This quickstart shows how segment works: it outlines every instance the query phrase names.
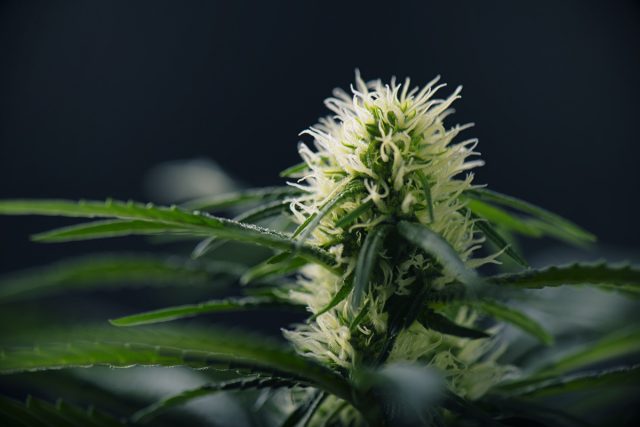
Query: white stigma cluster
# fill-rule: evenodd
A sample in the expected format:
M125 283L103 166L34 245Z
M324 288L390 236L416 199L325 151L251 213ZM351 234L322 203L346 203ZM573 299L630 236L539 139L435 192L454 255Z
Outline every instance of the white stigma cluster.
M313 139L313 146L300 144L299 151L307 169L293 185L302 189L304 193L291 202L291 211L296 222L302 224L356 180L362 184L361 190L352 193L327 214L309 236L310 242L332 252L346 271L342 277L315 265L308 265L301 270L297 284L288 294L291 299L306 305L313 314L319 313L337 293L356 266L358 251L367 233L379 224L404 219L423 224L446 240L471 269L494 260L495 256L479 259L472 256L485 240L474 225L475 221L465 210L461 194L472 187L473 175L470 170L483 164L481 160L471 160L478 140L470 139L454 142L459 133L472 125L462 125L446 128L443 121L452 112L451 105L460 95L461 87L444 99L435 98L436 93L445 86L435 79L421 89L411 87L410 82L383 84L380 80L364 82L358 74L351 95L337 88L325 104L335 115L323 119L315 126L303 132ZM357 366L364 350L387 332L389 318L384 304L394 295L408 294L408 290L417 280L415 271L429 267L434 262L415 249L401 260L392 260L391 254L382 252L377 267L379 272L368 291L361 309L366 311L356 328L350 327L358 313L346 299L311 322L284 333L301 354L346 370ZM416 322L399 335L389 356L388 361L419 361L439 367L447 374L450 384L459 394L473 398L480 396L503 375L504 369L495 363L495 342L489 339L471 340L444 335L424 327ZM456 316L460 324L470 326L476 321L476 314L462 306ZM438 289L446 286L454 280L443 273L431 280L430 286ZM356 219L345 226L338 226L340 220L364 205L368 205Z

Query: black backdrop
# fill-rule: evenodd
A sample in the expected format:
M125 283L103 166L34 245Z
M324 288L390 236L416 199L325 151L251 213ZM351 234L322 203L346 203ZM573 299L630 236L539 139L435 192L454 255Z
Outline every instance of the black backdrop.
M213 158L236 177L252 185L275 184L280 169L297 162L296 145L299 132L325 113L322 102L334 86L348 86L357 66L367 78L409 75L420 84L439 74L452 85L465 85L455 121L478 123L472 134L480 138L480 148L487 163L477 177L495 189L523 197L568 216L599 235L603 244L633 254L640 236L637 218L639 171L638 103L640 90L640 7L632 1L466 1L430 2L230 1L14 1L0 2L0 197L145 198L141 181L149 168L161 161L199 157ZM81 243L62 246L35 246L27 241L28 234L60 223L50 219L0 218L0 273L90 249L122 247L122 242Z

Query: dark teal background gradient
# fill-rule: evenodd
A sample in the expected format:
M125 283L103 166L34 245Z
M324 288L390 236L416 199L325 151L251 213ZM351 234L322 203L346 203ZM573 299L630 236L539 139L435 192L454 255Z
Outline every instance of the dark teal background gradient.
M146 198L141 181L149 168L163 161L210 156L238 178L252 185L277 184L279 170L297 162L298 133L327 112L321 103L334 86L348 87L358 66L366 78L412 77L415 83L424 83L440 73L452 87L465 85L453 122L475 122L477 126L466 135L480 137L479 149L487 163L477 178L497 190L517 195L561 213L599 235L603 245L632 251L640 240L638 220L640 81L640 7L633 1L448 1L444 2L218 1L12 1L0 2L0 197ZM121 249L123 241L40 246L27 242L28 234L62 223L57 220L37 218L1 218L0 272L94 249Z

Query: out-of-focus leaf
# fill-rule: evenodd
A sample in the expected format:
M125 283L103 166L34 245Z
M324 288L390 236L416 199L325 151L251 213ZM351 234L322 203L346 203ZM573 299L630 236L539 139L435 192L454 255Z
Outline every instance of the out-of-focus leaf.
M382 409L388 425L399 426L430 426L432 421L432 410L444 400L446 387L443 377L434 369L419 364L403 363L392 363L383 366L377 371L358 372L357 376L360 386L364 389L373 389L381 401L378 410ZM378 406L377 402L371 402L370 406Z
M288 275L296 271L308 263L308 261L298 256L291 256L290 252L286 252L290 256L282 258L282 260L278 262L272 262L273 258L271 258L247 270L241 277L241 283L246 284L258 281L276 278ZM279 257L281 254L275 255Z
M341 398L350 400L352 396L351 387L341 376L316 363L266 338L235 331L223 331L210 328L140 328L123 330L118 328L87 328L77 331L62 331L42 330L30 335L27 340L36 344L0 348L0 373L4 374L64 368L97 366L128 367L137 365L150 366L174 366L181 365L198 368L227 363L236 366L245 366L260 372L278 372L278 376L290 376L295 380L306 382Z
M33 427L48 427L52 426L79 427L116 427L125 425L114 418L93 408L83 409L60 400L54 405L46 401L31 397L28 397L24 404L15 400L0 396L0 421L4 425L19 425Z
M466 192L465 194L477 199L495 203L529 214L547 224L555 229L555 236L571 243L586 243L595 241L596 237L570 221L560 216L526 201L520 199L483 188L478 188Z
M303 172L309 168L305 162L300 163L292 166L280 172L280 177L294 177L299 175Z
M139 254L122 254L118 255L95 255L62 261L47 266L10 274L0 278L0 302L11 301L65 292L77 289L87 290L102 289L114 289L133 286L166 286L170 285L183 286L208 283L220 276L238 277L243 273L244 267L238 264L220 261L203 263L175 257L167 257Z
M566 412L549 406L536 404L529 400L525 400L514 398L500 398L492 397L483 401L491 404L499 416L507 422L507 425L530 425L532 420L535 426L546 427L593 427L589 423Z
M172 408L186 403L194 399L221 391L232 391L254 389L289 387L295 386L298 383L276 377L252 376L220 382L206 384L197 388L185 391L158 401L138 411L132 415L131 420L135 423L146 423L166 411Z
M115 326L135 326L165 322L206 314L233 311L242 311L254 309L279 307L280 308L294 308L298 307L290 303L285 303L281 300L275 300L271 298L259 297L246 297L242 298L231 298L220 300L213 300L195 304L189 304L159 309L118 318L109 321Z
M278 200L287 197L294 196L301 193L301 190L290 186L284 187L268 187L252 189L248 189L230 193L223 194L201 198L187 202L182 205L185 209L192 210L214 211L221 210L249 203Z
M634 328L619 330L608 335L595 342L585 344L582 348L556 360L543 367L535 373L535 377L540 377L550 375L555 375L576 370L598 363L600 363L618 358L640 353L640 329L636 327Z
M128 220L100 220L56 229L33 235L32 240L45 243L74 241L118 237L133 235L147 235L186 234L190 236L203 235L208 234L203 232L187 231L183 228L164 224L146 221Z
M233 220L246 223L255 223L259 221L279 215L288 209L289 205L287 201L278 200L278 201L268 203L261 205L237 215Z
M279 250L291 250L295 249L299 256L329 268L333 268L335 261L331 255L323 249L293 241L288 235L253 225L246 224L223 218L215 217L199 212L190 212L174 207L157 207L151 204L142 204L131 202L123 202L108 200L106 202L53 200L6 200L0 202L0 214L19 215L43 215L93 218L98 217L146 221L182 229L186 232L203 233L220 238L255 244Z
M282 427L306 427L316 411L326 397L325 393L321 391L317 391L313 393L294 410L287 418L282 425Z
M609 264L604 261L599 261L594 263L575 263L566 265L545 267L541 269L533 269L516 273L503 274L489 278L488 281L497 285L510 286L533 289L566 285L594 285L608 289L623 291L629 293L640 293L640 268L627 264Z
M640 365L628 366L605 369L603 370L582 372L543 379L536 382L530 382L524 386L516 387L517 383L510 384L508 383L498 389L503 389L510 395L520 396L530 398L536 398L577 391L588 390L594 388L629 385L638 386L638 380L640 380Z
M494 301L483 300L475 303L476 307L495 318L514 325L537 338L546 345L551 345L554 341L553 336L548 333L540 324L520 311L514 309L498 303Z

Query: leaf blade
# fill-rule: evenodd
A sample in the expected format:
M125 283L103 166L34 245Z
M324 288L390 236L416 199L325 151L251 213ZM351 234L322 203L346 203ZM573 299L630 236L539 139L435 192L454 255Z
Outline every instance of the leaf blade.
M217 277L223 276L238 277L244 271L244 267L238 264L226 262L215 262L201 263L173 256L163 256L130 253L117 255L107 254L87 256L60 261L46 266L14 273L0 277L0 302L7 302L50 295L77 289L114 289L132 286L147 286L192 285L209 283Z
M376 261L380 253L385 238L391 229L391 226L383 224L368 233L358 255L353 281L353 291L351 299L351 307L355 310L361 306L362 300L368 288Z
M507 195L483 188L477 188L466 192L471 196L512 208L531 215L553 226L559 231L563 230L573 237L574 241L586 243L593 242L596 240L595 236L572 222L558 215L538 206L515 197Z
M459 325L442 315L432 310L425 310L418 318L419 323L427 329L431 329L447 335L451 335L463 338L474 339L481 339L491 337L491 335L483 331Z
M94 218L98 217L128 220L137 220L148 221L182 228L186 231L195 232L203 232L209 235L231 240L259 245L280 250L296 250L300 256L317 263L329 269L333 269L335 265L335 260L328 252L323 249L293 241L288 235L268 229L223 218L216 217L199 212L190 212L174 207L157 207L151 204L144 205L139 203L112 201L101 202L85 201L75 202L63 200L5 200L0 202L0 214L27 215L35 214L42 215Z
M176 233L176 234L185 232L184 228L169 226L164 224L147 221L115 220L99 220L55 229L33 235L32 240L37 242L54 243L105 238L122 237L132 235L152 235ZM204 233L193 233L193 235L207 235Z
M4 374L76 367L105 366L117 367L144 366L174 366L183 365L199 369L219 363L228 363L238 366L246 365L269 372L275 371L303 380L339 397L351 401L351 387L344 378L321 365L299 355L292 350L263 337L239 332L222 331L212 328L153 328L145 327L133 329L105 328L85 328L75 331L40 331L28 335L28 343L37 340L38 346L4 346L0 350L0 374Z
M411 243L419 247L430 255L434 257L447 272L464 284L473 286L478 282L478 278L475 272L467 268L450 244L437 234L420 224L412 223L405 221L398 222L398 230L401 235Z
M238 390L244 390L254 388L260 389L265 388L290 387L297 383L288 380L275 377L258 377L247 377L215 383L211 383L173 395L158 401L134 413L131 417L131 421L135 423L146 423L162 413L174 407L188 402L196 398L204 396L221 391Z
M519 265L528 269L529 265L527 262L506 240L489 222L480 219L475 222L475 226L497 247L499 251L503 252ZM476 219L478 217L472 214Z
M504 386L498 388L506 390L510 395L532 398L546 397L569 392L602 387L607 387L635 383L640 377L640 365L610 368L602 370L582 372L550 378L543 378L538 381L531 382L520 388L514 387L508 383Z
M536 321L522 313L509 307L498 303L494 301L483 300L475 303L478 308L495 318L512 324L534 336L544 344L547 345L551 345L555 339Z
M488 278L488 282L502 286L511 286L529 289L540 289L546 287L553 287L565 285L593 285L636 293L640 292L640 268L627 263L609 264L604 260L591 263L575 263L549 267L499 275Z
M229 298L221 300L212 300L196 304L188 304L163 308L144 312L109 320L112 325L122 327L136 326L166 322L205 314L218 313L232 311L240 311L259 308L290 307L295 307L294 305L270 298L248 297L242 298Z

